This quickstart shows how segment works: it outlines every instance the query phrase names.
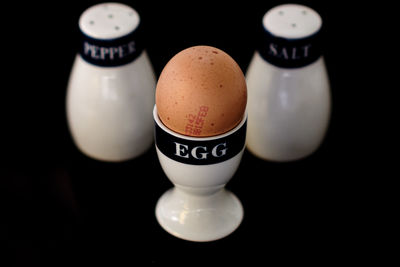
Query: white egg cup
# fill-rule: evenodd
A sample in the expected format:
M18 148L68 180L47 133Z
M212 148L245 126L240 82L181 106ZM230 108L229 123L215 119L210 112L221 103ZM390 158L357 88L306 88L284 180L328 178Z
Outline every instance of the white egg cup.
M159 223L166 231L175 236L186 240L203 242L216 240L225 237L237 229L243 219L243 208L240 201L234 194L224 188L226 183L232 178L240 163L244 149L247 116L244 117L238 126L226 133L211 137L192 137L179 134L167 128L160 120L155 105L153 115L156 124L155 137L157 154L162 168L167 176L175 186L162 195L156 206L156 217Z

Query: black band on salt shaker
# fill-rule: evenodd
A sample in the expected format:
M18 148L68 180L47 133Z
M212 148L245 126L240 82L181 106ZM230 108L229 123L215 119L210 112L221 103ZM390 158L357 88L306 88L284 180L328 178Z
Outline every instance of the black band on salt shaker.
M87 35L80 30L80 34L79 53L84 60L95 65L105 67L112 67L119 66L130 63L138 57L144 49L144 45L142 35L141 24L135 30L128 34L118 38L108 39L99 39L93 38Z
M285 68L298 68L306 66L316 61L322 54L322 28L317 32L304 38L284 38L276 36L271 33L262 26L260 36L259 34L258 51L264 60L275 66Z
M235 156L244 148L246 135L246 120L238 130L227 136L210 140L191 140L177 137L165 131L155 123L155 142L158 149L166 156L176 161L187 164L198 165L205 165L214 164L225 161Z

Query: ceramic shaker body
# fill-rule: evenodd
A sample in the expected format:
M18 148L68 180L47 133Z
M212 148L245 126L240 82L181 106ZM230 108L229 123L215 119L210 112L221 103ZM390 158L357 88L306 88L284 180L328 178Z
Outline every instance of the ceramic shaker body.
M79 26L81 33L80 51L75 59L71 73L67 90L66 108L69 128L75 143L80 150L88 156L98 160L109 161L122 161L131 159L140 155L150 148L153 142L153 130L152 109L154 105L154 95L156 82L154 72L144 46L141 31L139 14L129 6L117 3L106 3L93 6L86 10L79 19Z
M264 15L262 23L262 34L259 47L252 59L246 74L248 90L248 121L246 145L249 151L260 158L266 160L283 162L297 160L308 156L318 149L324 138L329 124L331 107L330 85L321 47L321 38L322 20L318 13L312 9L305 6L295 4L279 5L270 10Z

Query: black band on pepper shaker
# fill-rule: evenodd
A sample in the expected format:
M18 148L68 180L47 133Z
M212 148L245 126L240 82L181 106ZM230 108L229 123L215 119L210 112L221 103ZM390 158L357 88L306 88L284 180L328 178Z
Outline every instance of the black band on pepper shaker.
M93 38L80 31L80 38L79 53L84 60L95 65L105 67L111 67L120 66L131 62L139 56L145 47L142 40L140 24L135 30L128 34L118 38L108 39L99 39Z

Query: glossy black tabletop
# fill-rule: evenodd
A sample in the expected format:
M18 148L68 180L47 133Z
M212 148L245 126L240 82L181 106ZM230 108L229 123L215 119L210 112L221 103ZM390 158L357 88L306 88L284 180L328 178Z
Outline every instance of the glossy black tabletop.
M66 266L108 264L112 266L132 266L139 263L147 264L168 263L175 264L208 263L212 262L233 263L244 260L262 265L276 262L307 263L328 262L339 263L350 253L353 239L348 233L355 226L351 223L352 209L348 207L349 192L355 185L347 178L357 172L354 166L358 153L353 140L361 137L353 129L358 114L350 113L353 82L351 70L356 63L348 57L350 53L343 44L349 35L344 29L348 25L347 14L333 2L317 1L301 1L321 13L326 27L324 55L331 83L332 103L332 115L328 131L323 143L315 153L302 160L286 163L267 162L257 158L246 150L238 170L227 186L243 202L244 218L239 228L229 236L215 242L198 243L181 240L165 232L158 224L155 217L155 206L159 197L172 186L160 166L154 146L139 158L121 163L109 163L97 161L84 156L75 146L68 130L65 113L65 96L68 79L76 52L77 24L80 13L97 1L81 1L77 3L28 4L23 10L14 31L6 39L14 48L3 53L12 58L3 91L3 125L2 129L3 155L0 184L1 196L1 236L8 249L5 260L9 259L19 266ZM189 3L136 1L123 1L135 8L141 16L147 41L147 50L157 77L168 60L178 52L190 46L203 44L218 47L231 55L245 72L254 53L257 29L264 13L270 8L283 1L222 1L205 1Z

